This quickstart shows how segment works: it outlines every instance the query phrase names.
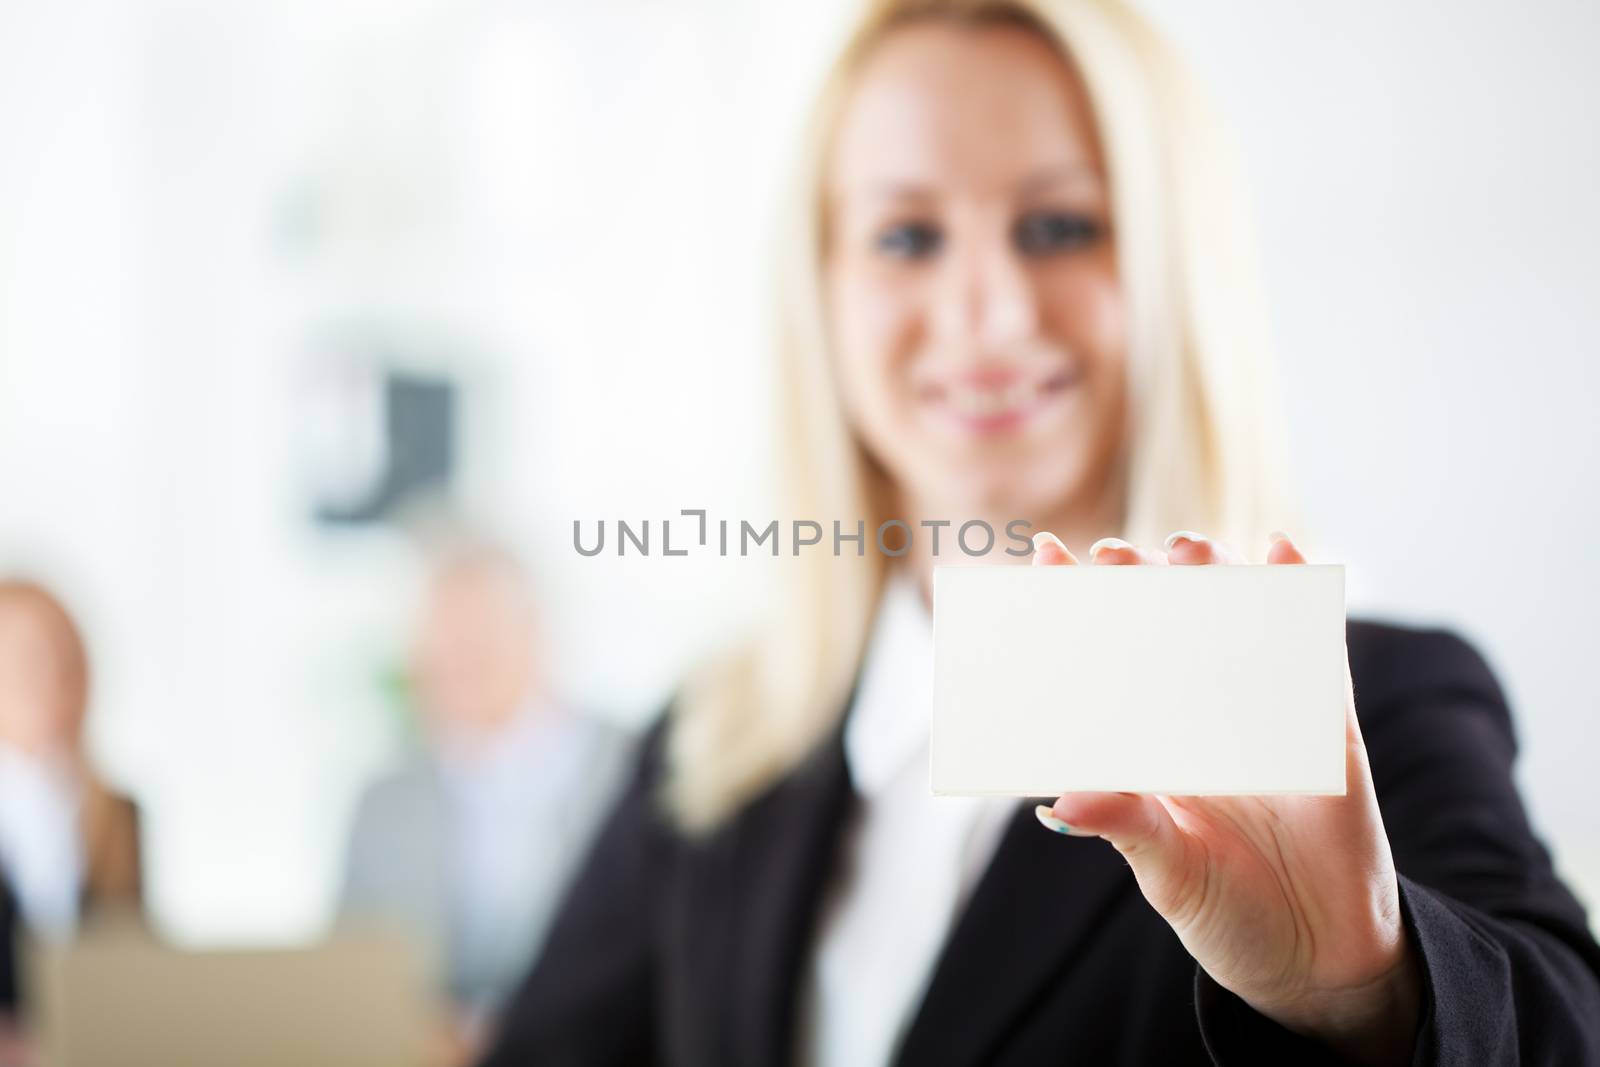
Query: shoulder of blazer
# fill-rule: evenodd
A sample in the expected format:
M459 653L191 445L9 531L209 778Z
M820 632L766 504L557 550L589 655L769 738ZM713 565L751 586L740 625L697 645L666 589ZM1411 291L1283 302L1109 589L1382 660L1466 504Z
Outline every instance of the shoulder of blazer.
M611 720L587 714L584 720L589 727L590 743L586 767L591 779L591 788L601 795L614 794L635 763L647 740L660 727L660 719L654 721L644 735L621 726ZM654 758L660 759L658 739Z
M1514 747L1515 739L1505 694L1484 657L1465 640L1450 630L1414 628L1365 620L1351 620L1347 627L1347 649L1357 708L1364 720L1388 716L1402 707L1422 701L1445 699L1464 700L1487 709Z

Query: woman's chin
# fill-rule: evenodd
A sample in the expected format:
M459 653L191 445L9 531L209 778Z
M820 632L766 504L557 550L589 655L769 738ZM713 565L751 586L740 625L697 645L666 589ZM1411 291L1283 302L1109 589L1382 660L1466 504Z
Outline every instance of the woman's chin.
M949 470L943 472L947 481L936 498L943 502L940 509L949 513L930 517L960 522L974 517L1002 523L1018 519L1036 523L1062 513L1079 494L1077 481L1064 483L1058 474L1053 478L1030 477L1030 472L1011 469L973 469L951 479Z

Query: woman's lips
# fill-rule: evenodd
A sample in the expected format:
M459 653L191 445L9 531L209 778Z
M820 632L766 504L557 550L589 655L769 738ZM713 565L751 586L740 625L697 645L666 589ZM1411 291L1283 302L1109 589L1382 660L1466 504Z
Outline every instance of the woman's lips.
M1081 376L1075 369L1063 369L1045 377L1026 381L1015 378L997 380L991 375L987 380L974 378L925 384L919 393L923 402L968 432L995 433L1014 430L1077 384Z

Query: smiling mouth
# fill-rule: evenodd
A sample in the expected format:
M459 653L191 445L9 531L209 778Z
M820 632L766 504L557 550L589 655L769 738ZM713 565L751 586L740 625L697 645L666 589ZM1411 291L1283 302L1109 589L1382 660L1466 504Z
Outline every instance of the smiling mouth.
M1019 423L1055 397L1066 392L1079 382L1081 375L1076 369L1063 369L1041 379L998 385L985 385L954 382L925 384L920 391L921 400L945 411L970 428L982 430L1007 429Z

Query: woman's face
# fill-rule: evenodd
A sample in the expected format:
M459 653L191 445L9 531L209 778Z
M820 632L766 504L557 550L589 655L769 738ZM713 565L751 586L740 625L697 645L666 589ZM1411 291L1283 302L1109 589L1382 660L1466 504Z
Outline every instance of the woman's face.
M1039 520L1098 503L1124 430L1125 326L1106 180L1088 101L1074 73L1048 43L1021 27L960 27L932 22L896 30L869 56L847 101L829 160L826 292L842 398L858 434L914 507L950 509L954 521L973 513Z

